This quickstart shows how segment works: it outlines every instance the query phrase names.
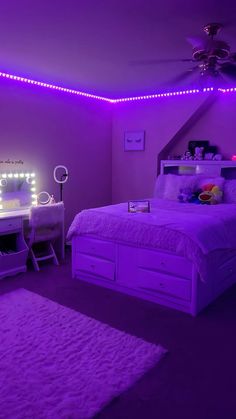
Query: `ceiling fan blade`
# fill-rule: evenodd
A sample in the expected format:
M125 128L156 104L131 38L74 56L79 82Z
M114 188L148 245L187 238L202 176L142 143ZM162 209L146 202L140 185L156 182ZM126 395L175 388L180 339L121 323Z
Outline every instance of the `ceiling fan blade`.
M194 75L199 69L199 67L197 66L194 67L188 70L181 73L172 79L167 83L172 85L179 84L183 81L185 81Z
M206 38L200 37L188 37L186 38L187 42L194 48L195 47L202 46L203 48L206 43L207 39L208 38L204 37Z
M151 65L165 64L167 63L172 64L170 63L187 62L191 62L194 60L190 59L186 58L187 59L156 59L144 60L140 60L130 61L129 64L135 66L144 65L142 66Z
M223 63L220 67L219 71L223 74L222 75L228 76L230 78L236 79L236 65L231 63Z

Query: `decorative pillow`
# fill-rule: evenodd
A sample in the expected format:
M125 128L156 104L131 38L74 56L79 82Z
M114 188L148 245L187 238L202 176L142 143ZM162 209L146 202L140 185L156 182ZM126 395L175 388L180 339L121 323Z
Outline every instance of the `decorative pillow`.
M196 184L197 189L202 189L204 185L211 184L219 187L219 189L223 191L224 184L225 180L224 178L220 176L216 177L211 177L203 175L197 175L197 186Z
M233 180L225 180L224 187L224 194L223 201L226 203L236 203L236 179L231 179Z
M155 183L154 192L154 198L158 198L163 199L165 188L166 176L168 175L160 174L157 178Z
M164 196L164 199L173 200L177 200L177 198L181 190L186 189L190 192L194 192L194 191L196 187L196 176L192 175L173 175L169 174L166 181Z
M187 189L193 191L193 193L196 188L197 182L197 175L183 175L166 174L162 175L159 175L156 182L154 192L154 197L163 199L172 200L176 201L181 189Z

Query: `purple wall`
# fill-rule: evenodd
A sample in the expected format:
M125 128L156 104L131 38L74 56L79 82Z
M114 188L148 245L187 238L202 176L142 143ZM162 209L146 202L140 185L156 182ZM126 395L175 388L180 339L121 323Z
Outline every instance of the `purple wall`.
M183 127L189 119L207 99L207 94L199 94L180 97L172 97L154 100L131 102L115 105L113 113L113 142L112 165L112 197L114 203L125 201L129 199L139 199L152 196L157 169L157 159L160 152L168 143ZM136 131L145 130L146 139L144 152L124 152L123 140L125 130L130 131Z
M219 94L211 106L207 108L200 118L196 122L176 143L172 149L172 153L177 155L183 153L186 149L189 140L208 140L211 145L216 145L219 151L225 159L231 159L232 155L236 153L236 141L235 137L236 127L236 119L235 115L236 103L236 93L228 93L226 94Z
M54 194L56 199L59 199L59 189L53 178L53 169L55 165L62 164L68 166L70 177L64 188L64 198L66 209L66 229L76 213L83 208L94 207L111 203L111 108L108 104L94 100L76 97L66 94L52 91L33 86L23 86L16 82L5 80L0 80L1 93L0 98L0 160L11 159L16 160L20 159L24 160L24 165L12 166L12 170L22 169L36 171L38 178L38 191L45 190ZM4 170L4 165L0 163L0 170Z

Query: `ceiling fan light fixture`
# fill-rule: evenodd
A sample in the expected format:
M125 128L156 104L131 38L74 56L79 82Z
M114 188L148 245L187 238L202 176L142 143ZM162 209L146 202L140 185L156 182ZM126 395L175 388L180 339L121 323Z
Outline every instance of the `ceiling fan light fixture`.
M222 24L215 22L216 23L212 23L206 24L203 28L204 32L209 36L214 36L218 34L219 33L223 26Z

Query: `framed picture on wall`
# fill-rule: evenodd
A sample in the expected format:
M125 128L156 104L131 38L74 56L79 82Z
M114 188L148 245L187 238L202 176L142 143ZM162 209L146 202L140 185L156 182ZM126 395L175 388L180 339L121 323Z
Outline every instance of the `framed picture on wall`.
M143 131L126 131L124 135L124 151L144 151L145 147L145 132Z

